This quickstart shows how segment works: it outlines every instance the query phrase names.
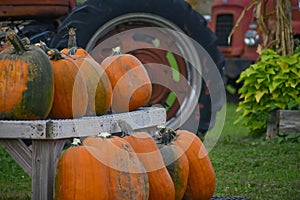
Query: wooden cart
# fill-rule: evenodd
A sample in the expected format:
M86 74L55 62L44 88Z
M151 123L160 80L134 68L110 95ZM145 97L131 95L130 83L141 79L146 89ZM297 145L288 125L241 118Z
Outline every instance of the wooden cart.
M131 125L134 130L146 131L153 135L156 130L156 127L160 125L165 125L166 119L166 112L164 108L147 107L136 111L116 114L112 114L96 117L85 117L77 119L60 120L14 121L4 120L0 121L0 143L7 151L32 179L32 200L48 200L53 199L53 191L55 168L55 164L57 157L62 151L66 141L68 138L81 137L96 135L102 132L116 133L121 132L120 128L117 123L117 120L124 120ZM32 139L32 147L30 150L21 139Z

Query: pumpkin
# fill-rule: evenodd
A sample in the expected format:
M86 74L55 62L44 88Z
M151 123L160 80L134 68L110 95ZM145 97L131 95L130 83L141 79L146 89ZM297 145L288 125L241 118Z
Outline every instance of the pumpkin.
M181 200L183 197L185 193L187 186L188 177L189 173L189 164L187 156L185 154L181 148L176 145L172 143L172 139L171 139L172 135L168 135L168 137L162 137L162 138L161 142L157 144L159 148L163 158L164 163L173 181L175 189L175 200ZM170 133L165 133L163 136L164 136ZM170 139L170 140L166 140L166 139Z
M96 149L92 153L93 156L98 159L98 161L106 165L106 179L108 180L109 184L107 188L104 188L109 195L109 199L147 200L149 195L149 188L148 177L144 167L138 158L136 154L129 143L122 138L115 136L111 137L110 134L103 133L96 137L87 137L83 142L84 145Z
M190 199L208 200L212 197L215 190L216 184L216 176L214 170L207 152L204 145L201 141L195 134L190 132L186 130L176 130L177 137L171 142L173 143L181 148L185 153L188 159L189 165L189 174L188 178L187 189L183 199L188 200L186 199L192 200Z
M92 58L78 58L74 60L78 65L81 72L86 83L88 95L88 104L87 108L86 115L90 116L101 115L106 114L111 106L112 98L112 88L109 80L103 68Z
M77 64L73 60L72 58L66 56L62 56L58 50L52 49L48 51L51 61L54 74L54 84L55 88L53 105L50 113L49 118L59 119L76 118L82 117L85 113L87 108L88 102L88 96L86 84Z
M0 119L17 119L30 120L45 119L49 113L53 102L54 88L54 79L51 64L46 54L40 49L33 46L27 46L25 47L20 39L13 30L9 29L7 33L7 40L13 45L14 51L10 51L9 53L0 53Z
M81 72L86 83L88 95L88 104L86 112L86 115L90 116L101 115L106 114L109 109L111 105L112 99L112 90L110 82L107 75L102 67L90 56L88 52L81 48L77 48L76 41L76 34L74 28L70 28L69 33L69 37L68 48L62 50L62 52L67 54L74 59L75 63L79 66Z
M147 172L149 181L149 200L166 199L170 199L171 200L175 199L175 191L174 184L170 175L167 170L162 157L160 151L152 137L148 133L144 132L135 132L130 135L123 138L132 146L134 150L137 154L140 160L143 164Z
M90 152L94 151L93 147L82 146L78 146L74 144L71 147L62 152L58 159L56 169L54 193L54 200L82 200L91 199L104 200L108 199L108 195L107 188L109 184L107 177L107 173L106 166L97 160Z
M142 106L146 106L152 94L152 86L147 72L145 68L141 62L134 56L129 54L122 54L118 46L114 51L113 55L106 58L101 62L101 65L105 70L110 80L112 86L113 92L112 105L111 109L115 112L123 112L135 110Z

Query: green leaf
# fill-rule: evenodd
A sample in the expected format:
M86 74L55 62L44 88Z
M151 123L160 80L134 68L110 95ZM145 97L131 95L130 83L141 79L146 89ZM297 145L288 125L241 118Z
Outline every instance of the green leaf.
M278 62L278 66L280 67L281 71L281 72L286 73L288 73L290 70L289 66L287 62Z
M255 96L255 97L257 104L265 93L264 91L258 91Z
M290 56L285 56L287 57L282 56L281 58L281 62L282 61L290 65L296 64L298 61L298 59L294 57Z

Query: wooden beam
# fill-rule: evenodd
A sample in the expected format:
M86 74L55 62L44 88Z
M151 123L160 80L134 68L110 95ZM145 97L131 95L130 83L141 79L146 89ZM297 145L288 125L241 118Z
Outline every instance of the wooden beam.
M28 148L26 144L20 139L0 139L0 143L5 149L14 159L23 169L29 176L32 176L32 172L31 161L32 154L30 150Z

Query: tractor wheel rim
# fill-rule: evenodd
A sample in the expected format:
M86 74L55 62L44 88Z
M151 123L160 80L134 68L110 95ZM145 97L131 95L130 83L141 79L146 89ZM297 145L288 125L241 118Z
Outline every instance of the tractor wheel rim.
M107 56L111 54L110 49L116 46L123 46L123 53L129 53L137 57L145 66L150 78L153 83L153 94L149 103L152 104L160 104L166 106L167 116L167 121L166 126L172 128L178 128L187 121L196 107L201 88L202 79L199 69L201 70L199 57L195 48L191 40L183 34L182 30L170 21L157 15L141 13L133 13L120 16L109 21L100 27L95 33L85 48L99 63ZM180 92L171 90L164 85L172 85L173 88L180 88L180 83L191 88L188 95L180 96ZM154 80L158 74L163 74L165 67L163 67L168 65L167 76L159 77L164 80ZM93 54L97 47L97 53ZM140 48L142 44L143 48Z

